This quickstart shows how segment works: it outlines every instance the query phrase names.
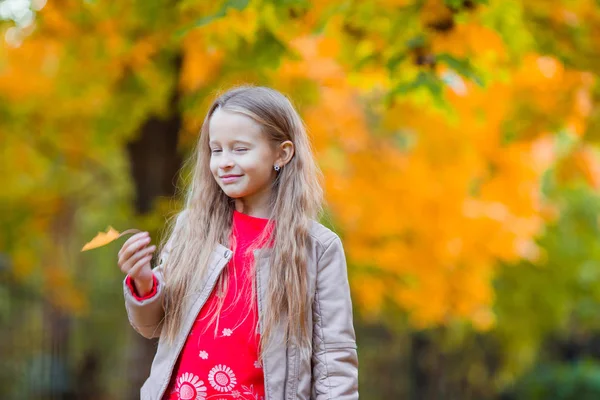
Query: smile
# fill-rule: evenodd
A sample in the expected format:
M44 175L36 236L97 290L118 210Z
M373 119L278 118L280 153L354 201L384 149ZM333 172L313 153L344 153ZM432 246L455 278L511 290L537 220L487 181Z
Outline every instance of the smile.
M223 183L227 184L232 183L238 180L242 176L229 176L225 177L222 177L221 179Z

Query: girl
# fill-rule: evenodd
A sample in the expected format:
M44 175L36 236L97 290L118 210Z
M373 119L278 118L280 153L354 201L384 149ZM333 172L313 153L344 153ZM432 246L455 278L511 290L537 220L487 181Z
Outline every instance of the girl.
M185 196L185 207L169 230L159 265L152 270L150 262L155 248L147 232L139 233L129 238L119 252L119 267L127 275L124 281L125 304L131 326L146 338L160 337L149 377L141 389L141 400L260 399L358 399L358 364L350 294L343 246L337 235L315 220L321 212L322 190L319 184L320 174L313 158L303 122L287 98L275 90L263 87L239 87L225 93L214 101L204 121L192 161L194 166L190 187Z

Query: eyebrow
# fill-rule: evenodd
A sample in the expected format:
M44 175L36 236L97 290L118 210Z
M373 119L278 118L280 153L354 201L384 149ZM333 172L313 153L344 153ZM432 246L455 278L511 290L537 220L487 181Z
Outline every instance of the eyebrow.
M234 144L239 143L241 144L252 145L252 143L246 141L240 140L234 140L232 143ZM214 141L210 141L209 144L210 146L214 145L219 144L218 142Z

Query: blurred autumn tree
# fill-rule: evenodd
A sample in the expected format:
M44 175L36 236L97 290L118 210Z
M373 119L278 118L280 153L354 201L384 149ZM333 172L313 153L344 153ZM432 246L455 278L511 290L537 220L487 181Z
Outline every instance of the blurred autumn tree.
M359 317L371 323L386 321L389 329L443 329L443 338L404 338L418 359L431 340L436 344L479 333L498 325L499 349L518 347L519 332L508 330L512 315L502 311L511 295L492 283L506 279L501 265L522 264L509 270L517 279L542 267L563 272L548 261L553 251L561 251L560 243L540 239L569 207L560 189L582 180L587 191L598 190L600 166L594 145L599 136L600 10L595 0L527 1L397 0L349 1L263 0L114 2L52 0L31 2L32 23L21 23L16 10L0 26L6 40L0 48L0 135L6 172L0 178L2 211L1 251L8 256L7 279L28 289L22 302L39 293L48 310L51 345L61 349L60 357L83 374L98 363L118 366L102 378L115 393L136 393L153 353L153 342L123 335L127 330L119 296L121 275L116 267L116 246L81 256L77 251L84 242L110 223L119 228L134 226L159 234L165 216L171 213L181 160L196 139L207 106L217 91L246 81L273 86L292 96L308 124L319 163L325 172L329 217L326 222L342 235L350 264L351 284ZM502 372L494 382L501 388L534 361L541 334L527 342L529 353L518 359L496 358ZM8 310L13 335L37 317L34 311L18 323ZM408 361L407 367L432 380L440 373ZM556 188L553 196L543 186L551 174ZM24 342L13 352L23 356L31 346ZM122 383L113 374L119 368L130 377ZM430 398L436 393L416 391L413 398ZM487 378L468 382L489 389ZM71 329L57 329L63 317ZM129 366L121 361L126 347ZM490 392L471 392L478 399Z

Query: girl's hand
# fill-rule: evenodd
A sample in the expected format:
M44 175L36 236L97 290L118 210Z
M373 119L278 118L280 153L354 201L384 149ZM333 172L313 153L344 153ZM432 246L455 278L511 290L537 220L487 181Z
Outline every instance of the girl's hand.
M121 271L131 277L139 295L143 297L152 290L153 282L153 275L150 261L156 248L155 244L154 246L146 247L152 240L147 232L141 232L133 235L124 243L118 254L118 264Z

